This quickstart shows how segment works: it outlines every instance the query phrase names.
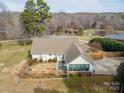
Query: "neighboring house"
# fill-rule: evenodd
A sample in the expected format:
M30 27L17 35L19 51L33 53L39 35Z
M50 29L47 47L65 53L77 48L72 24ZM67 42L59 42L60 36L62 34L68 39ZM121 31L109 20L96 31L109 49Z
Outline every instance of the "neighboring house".
M104 36L108 35L116 33L115 32L115 31L104 29L96 29L95 33L93 34L95 35Z
M104 36L108 34L108 32L106 31L96 31L94 35Z
M79 31L76 29L72 28L68 28L66 31L66 33L73 34L77 34Z
M31 54L33 59L37 58L38 60L43 59L43 61L47 62L50 59L56 58L57 60L57 64L56 69L64 68L60 66L64 66L65 69L63 69L68 71L66 72L72 72L70 73L76 72L80 72L93 73L95 70L95 66L93 62L91 61L87 55L77 43L77 39L69 38L54 38L50 37L52 38L37 38L33 40L32 48L31 50Z

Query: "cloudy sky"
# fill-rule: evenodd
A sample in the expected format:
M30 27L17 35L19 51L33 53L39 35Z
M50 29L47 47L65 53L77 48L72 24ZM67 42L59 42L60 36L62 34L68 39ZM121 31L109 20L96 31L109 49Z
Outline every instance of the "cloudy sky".
M124 12L124 0L45 0L48 4L50 7L52 12L59 12L61 11L74 13L72 12ZM24 4L26 0L2 0L1 2L5 3L8 7L9 10L14 11L22 11L24 8Z

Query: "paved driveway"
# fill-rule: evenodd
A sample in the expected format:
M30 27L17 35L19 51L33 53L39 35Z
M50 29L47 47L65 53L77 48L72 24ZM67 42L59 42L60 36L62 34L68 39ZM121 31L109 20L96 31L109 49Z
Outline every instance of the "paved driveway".
M95 74L101 74L112 75L116 74L116 70L120 64L120 63L124 62L124 58L104 58L104 59L96 61L95 60L96 69Z

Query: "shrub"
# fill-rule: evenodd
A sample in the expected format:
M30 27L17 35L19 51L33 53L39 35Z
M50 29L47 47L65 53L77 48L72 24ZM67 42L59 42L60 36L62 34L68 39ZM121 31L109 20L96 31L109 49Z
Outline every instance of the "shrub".
M113 40L105 38L92 38L94 39L90 40L89 44L93 43L94 42L100 43L104 51L112 51L117 52L115 51L119 52L123 52L122 51L124 52L124 44L118 41Z
M52 62L52 59L49 59L48 62Z
M78 33L80 36L84 34L83 28L79 28L79 32Z
M101 43L97 42L93 42L88 45L92 46L92 50L95 51L99 50L103 50Z
M26 39L19 39L18 41L20 45L28 45L32 43L32 40Z
M47 61L50 62L57 62L57 58L53 58L52 60L51 58Z
M28 59L32 59L31 51L29 49L28 52Z
M57 62L57 58L53 58L52 61L53 62Z
M39 61L39 62L43 62L43 61L42 57Z
M117 73L115 77L114 78L114 82L116 82L120 83L120 90L122 90L122 93L124 93L124 88L123 90L124 82L124 63L121 63L119 67L118 67L116 71Z

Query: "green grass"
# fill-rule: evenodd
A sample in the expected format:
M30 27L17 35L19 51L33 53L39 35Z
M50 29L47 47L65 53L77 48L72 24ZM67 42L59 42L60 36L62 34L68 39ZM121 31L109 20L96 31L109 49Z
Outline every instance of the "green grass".
M84 36L79 36L79 39L82 40L88 41L92 39L98 37L102 37L100 36L94 36L82 35Z
M29 45L23 46L19 44L16 42L12 42L8 43L7 41L7 43L5 42L0 43L3 45L0 47L0 63L6 64L4 65L7 66L19 63L21 60L27 59L27 55L29 48L30 50L31 45Z
M92 32L96 32L96 29L86 29L82 31L90 33Z
M100 37L102 36L94 36L96 35L92 36L92 33L93 35L96 31L96 29L84 29L86 30L82 30L84 31L84 35L80 36L79 35L79 39L87 41L91 40L93 38Z
M66 86L67 88L68 86L68 93L76 93L78 91L81 93L112 93L110 90L104 87L104 82L111 82L113 77L111 76L93 76L89 77L85 76L79 77L78 75L74 75L65 80L63 80Z

